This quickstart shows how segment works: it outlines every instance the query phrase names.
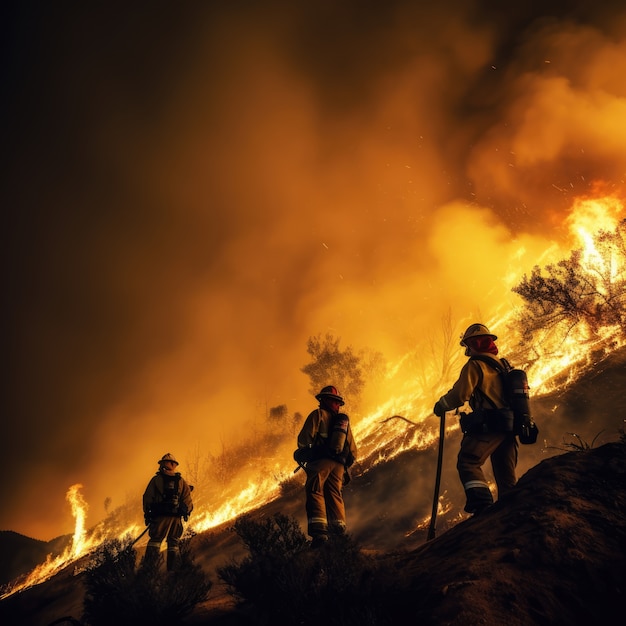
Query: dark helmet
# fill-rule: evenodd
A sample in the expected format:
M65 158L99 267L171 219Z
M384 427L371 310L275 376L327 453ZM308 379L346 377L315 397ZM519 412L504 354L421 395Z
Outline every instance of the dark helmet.
M478 323L476 323L469 326L461 337L460 346L468 347L466 341L472 337L485 336L490 336L495 341L497 338L497 336L491 333L487 327Z
M341 405L345 405L343 398L339 394L337 389L333 386L325 386L315 397L319 402L323 397L339 401Z
M170 461L176 464L177 465L179 465L178 461L175 458L171 453L167 453L158 461L159 465L163 464L165 462Z

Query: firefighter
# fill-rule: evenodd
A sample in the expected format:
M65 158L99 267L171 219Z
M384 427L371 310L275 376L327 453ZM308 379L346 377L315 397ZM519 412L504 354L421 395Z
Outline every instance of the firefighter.
M357 457L357 449L351 429L348 416L338 411L345 403L334 386L326 386L315 396L320 406L308 415L297 438L298 448L293 456L306 471L305 491L308 532L312 539L312 547L316 548L324 545L328 542L329 534L340 535L345 534L346 524L346 516L343 495L343 487L350 479L348 470Z
M486 326L477 323L469 326L461 338L460 345L465 348L465 355L470 357L462 368L458 379L450 390L435 403L433 411L441 419L447 411L456 410L467 402L473 411L466 413L460 412L460 422L463 435L457 460L457 470L466 495L465 511L477 516L494 503L493 497L482 468L486 461L490 458L499 498L516 485L516 469L518 458L518 445L513 429L513 414L507 407L503 380L498 371L485 362L471 357L487 358L496 362L502 367L508 366L506 360L498 357L497 336L491 333Z
M145 522L149 529L149 540L144 558L147 565L157 563L163 539L167 541L167 551L166 566L168 571L172 571L177 568L180 558L179 544L183 533L183 518L186 522L193 509L191 493L192 488L176 469L179 464L172 454L167 453L158 461L159 469L149 482L143 496L143 507Z

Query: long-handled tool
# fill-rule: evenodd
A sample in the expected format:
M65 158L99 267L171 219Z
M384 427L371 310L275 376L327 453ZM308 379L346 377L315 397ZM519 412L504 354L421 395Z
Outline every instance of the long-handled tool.
M131 547L135 545L146 533L149 529L149 526L146 526L146 527L142 533L130 544Z
M428 541L435 537L436 524L436 520L439 502L439 494L443 455L445 431L445 412L440 419L439 447L437 469L435 484L431 517L427 538Z

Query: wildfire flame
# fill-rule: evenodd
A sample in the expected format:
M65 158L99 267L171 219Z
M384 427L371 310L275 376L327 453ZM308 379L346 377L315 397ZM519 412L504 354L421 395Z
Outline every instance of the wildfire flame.
M432 445L438 435L435 422L430 420L432 403L437 391L446 391L441 385L449 385L451 381L443 381L433 364L423 372L419 382L398 380L404 364L400 362L390 367L390 399L381 403L354 424L353 430L359 444L360 457L368 461L369 467L411 448L424 449ZM593 338L582 327L559 339L558 349L531 363L525 364L531 388L536 396L542 395L570 382L590 363L592 353L600 347L605 354L624 345L617 328L607 328ZM617 272L618 264L595 246L594 236L599 230L614 231L624 210L623 204L616 197L576 200L566 223L576 242L576 248L582 248L582 261L585 268L592 272L599 267ZM273 472L266 472L263 478L249 482L245 488L233 493L226 493L218 508L194 511L193 527L196 532L202 532L227 522L276 498L279 492L279 483L291 476L293 467L276 462ZM47 560L32 571L23 581L15 583L1 598L43 582L80 557L85 556L107 538L107 529L101 526L88 533L85 524L88 507L81 493L82 485L77 484L70 487L67 494L75 521L75 528L71 544L63 554L53 559L49 555ZM512 312L507 315L498 314L498 319L485 320L490 327L506 326L514 316ZM119 538L140 535L140 525L131 525L118 535ZM552 245L542 258L559 252L558 246ZM451 506L442 499L439 504L441 512L447 512ZM448 425L448 432L457 428L457 423ZM521 276L514 277L508 276L507 280L519 280ZM428 520L424 520L418 527L426 526ZM405 415L420 416L410 420Z
M22 580L19 579L0 596L1 599L20 591L26 588L46 581L68 565L94 548L101 541L94 536L88 540L86 529L86 521L88 506L81 492L83 485L79 484L73 484L66 493L66 499L70 504L75 523L75 527L72 540L63 553L53 559L49 553L45 562L39 565L26 577Z
M76 558L85 552L86 534L85 521L86 521L88 506L80 490L84 486L80 484L75 484L70 487L66 495L66 498L71 506L73 516L75 520L75 528L71 545L71 556Z

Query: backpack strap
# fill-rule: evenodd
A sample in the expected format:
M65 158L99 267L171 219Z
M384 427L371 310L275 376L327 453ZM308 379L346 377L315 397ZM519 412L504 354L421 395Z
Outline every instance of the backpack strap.
M504 374L511 369L512 369L508 361L504 358L500 359L501 364L497 361L488 357L481 355L475 355L470 357L470 360L481 361L486 363L501 374Z

